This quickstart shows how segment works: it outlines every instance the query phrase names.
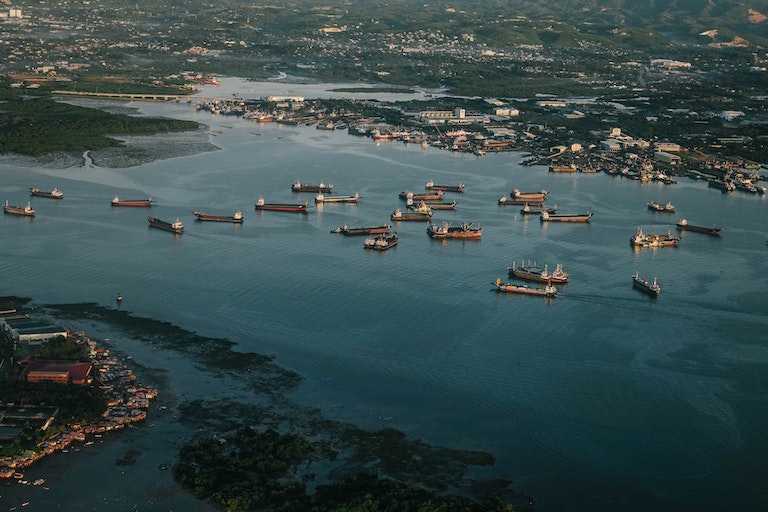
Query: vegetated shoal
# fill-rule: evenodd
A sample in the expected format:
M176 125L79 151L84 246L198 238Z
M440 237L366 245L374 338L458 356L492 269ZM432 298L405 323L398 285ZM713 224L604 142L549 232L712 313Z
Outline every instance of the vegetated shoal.
M82 323L99 324L158 350L175 352L192 362L199 370L220 378L237 378L249 395L239 397L234 393L226 399L191 399L179 396L179 422L213 436L225 436L246 427L302 436L317 446L322 446L321 455L314 454L310 460L302 461L303 485L310 479L327 485L357 485L360 473L372 474L436 494L458 494L482 500L499 498L510 503L528 504L530 500L513 489L511 480L505 478L488 481L466 478L465 473L469 466L490 466L494 464L494 455L484 452L458 450L430 445L421 440L408 438L405 434L394 429L367 431L348 423L325 419L320 410L295 403L286 396L302 382L301 376L278 365L272 357L249 352L238 352L231 340L201 336L169 323L155 319L136 317L127 312L87 303L50 305L43 308L52 317L75 324ZM295 472L293 478L300 479Z

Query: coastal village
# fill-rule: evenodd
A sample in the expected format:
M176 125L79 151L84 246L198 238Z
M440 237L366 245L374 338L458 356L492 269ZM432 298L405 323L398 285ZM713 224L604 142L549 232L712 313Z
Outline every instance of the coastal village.
M0 406L0 447L6 447L30 428L37 430L40 441L35 448L28 448L18 453L0 455L0 478L17 480L20 485L43 485L43 480L28 481L24 476L24 470L42 458L68 449L74 444L87 445L109 432L121 429L146 419L150 403L157 395L157 390L136 382L136 375L117 357L110 355L110 350L80 331L70 331L36 318L28 313L11 308L0 311L0 338L5 356L0 367L5 383L24 382L34 386L49 384L64 386L95 387L104 394L107 406L98 420L88 423L62 423L56 404L43 406L20 403L5 403ZM33 356L35 349L57 340L65 339L82 347L88 356L87 360L49 360Z

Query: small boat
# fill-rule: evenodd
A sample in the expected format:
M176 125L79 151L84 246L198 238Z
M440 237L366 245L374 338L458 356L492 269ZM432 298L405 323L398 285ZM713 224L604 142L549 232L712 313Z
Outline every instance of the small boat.
M180 219L177 218L175 221L170 223L162 220L156 217L148 216L147 218L150 226L168 231L176 234L180 234L184 231L184 227Z
M652 296L658 296L660 292L660 288L655 277L651 283L647 280L639 278L639 273L635 273L632 277L633 283L633 287L643 292Z
M318 193L331 194L334 187L332 184L325 185L322 181L317 185L314 184L302 183L298 181L296 183L292 184L291 189L295 192L309 192Z
M653 201L648 202L648 209L655 211L660 212L675 213L675 208L670 201L665 205L660 204Z
M144 199L120 199L116 194L111 202L111 206L136 207L150 207L152 204L152 198Z
M432 238L439 239L480 239L482 236L482 227L473 227L471 223L463 222L458 226L453 226L448 222L443 222L440 226L432 224L427 228L427 232Z
M395 246L398 242L398 235L396 231L390 234L381 234L374 237L368 238L364 241L364 248L383 251Z
M498 199L498 205L514 205L523 206L527 205L533 207L543 207L544 203L543 200L529 200L511 199L504 195Z
M537 287L530 287L526 285L516 285L509 283L502 283L500 278L497 278L497 281L490 283L495 286L496 291L508 293L542 296L554 298L557 293L557 289L553 284L549 283L543 288Z
M31 195L34 196L55 199L59 199L63 198L63 193L57 188L52 189L54 190L48 191L44 191L38 188L30 187L29 190Z
M204 212L200 211L193 211L192 213L196 216L198 221L224 222L235 223L243 223L244 220L242 212L238 210L233 216L216 215L208 214Z
M425 184L425 190L434 190L448 192L452 192L463 193L465 186L463 183L461 183L455 186L445 185L437 185L431 180Z
M550 207L536 206L532 206L527 202L521 210L520 210L522 214L527 215L539 215L545 211L550 214L556 213L557 209L557 205Z
M340 233L346 236L362 236L388 234L392 225L370 226L354 227L350 228L345 223L344 225L331 231L333 233Z
M661 234L645 234L639 226L636 232L630 239L630 245L637 247L645 247L649 248L662 247L672 247L677 246L680 240L680 237L674 236L669 232L665 235Z
M546 211L541 211L540 221L545 222L549 221L558 222L585 223L589 222L590 219L593 214L589 212L577 214L550 213Z
M546 282L556 284L563 284L568 282L569 275L562 270L562 266L558 264L553 272L550 273L546 265L542 269L534 265L522 263L518 267L513 261L513 266L508 268L508 273L509 277L514 277L520 279L539 282Z
M395 209L391 215L391 220L396 221L429 221L432 216L431 210L430 212L419 212L411 211L403 212L400 208Z
M516 188L512 191L511 196L512 198L518 200L524 200L541 201L545 200L546 196L548 195L548 191L544 189L540 191L532 192L522 192Z
M326 196L322 193L318 193L315 198L315 204L328 203L356 203L359 198L358 192L353 195Z
M439 190L434 193L417 194L412 192L413 191L405 190L399 194L400 199L417 201L421 200L428 201L441 201L444 195L444 191Z
M266 210L290 212L301 213L307 213L308 203L300 204L274 203L266 203L263 197L259 197L255 205L255 210Z
M684 218L679 220L676 224L677 228L681 230L685 230L690 231L707 234L713 236L718 236L723 228L715 227L708 227L693 225L689 224L687 220Z
M30 202L24 207L9 205L7 199L4 208L4 213L8 214L21 216L34 217L36 213L32 207Z

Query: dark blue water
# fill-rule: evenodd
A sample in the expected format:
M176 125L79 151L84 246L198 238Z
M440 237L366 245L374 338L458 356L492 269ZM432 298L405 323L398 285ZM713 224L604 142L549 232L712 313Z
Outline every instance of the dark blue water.
M277 361L307 377L295 399L321 407L327 415L369 428L392 426L436 445L493 451L498 464L481 475L512 475L519 489L536 497L540 510L757 510L768 506L763 484L768 464L768 441L763 431L768 417L768 251L767 200L737 193L725 195L687 178L674 185L647 184L601 175L554 175L542 167L522 167L520 154L474 156L364 139L304 126L259 125L238 119L213 117L176 104L139 106L147 112L199 120L211 125L211 141L222 150L123 169L91 167L60 169L20 168L6 162L0 166L0 199L25 205L28 187L59 188L66 194L62 201L33 198L35 219L0 216L2 294L28 296L41 303L95 302L113 307L118 292L125 298L121 307L135 314L160 318L205 335L231 338L245 350L277 355ZM402 189L420 190L429 179L446 184L467 184L454 212L437 212L434 220L471 221L483 227L483 240L437 242L428 238L424 223L396 223L400 245L384 253L364 251L361 238L329 233L334 227L388 223ZM515 261L530 260L553 267L560 262L572 278L555 300L496 294L489 285ZM589 225L541 224L537 216L522 217L517 206L498 207L496 199L516 187L524 191L546 188L562 212L595 212ZM269 202L311 201L312 194L293 195L289 186L295 181L334 183L336 193L362 195L358 205L327 204L304 215L253 210L259 195ZM666 232L683 215L692 223L724 227L720 238L685 232L678 248L633 250L628 241L639 225L647 232ZM148 227L145 209L111 208L108 203L114 194L127 198L153 197L152 214L167 220L182 218L187 230L179 237ZM194 222L192 210L229 214L240 208L247 219L242 226ZM634 273L657 278L663 291L656 301L631 288ZM649 200L677 205L676 215L653 213L645 207Z

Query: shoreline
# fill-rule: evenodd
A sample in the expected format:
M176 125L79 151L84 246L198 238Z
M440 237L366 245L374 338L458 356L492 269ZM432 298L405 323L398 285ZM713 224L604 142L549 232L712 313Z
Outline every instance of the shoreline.
M174 489L168 504L178 505L178 500L205 504L175 483L169 470L177 459L180 445L199 434L229 432L243 425L293 432L330 442L341 454L338 460L319 461L315 469L320 483L355 473L363 468L375 467L383 475L440 492L454 493L482 499L491 493L503 499L527 505L531 501L514 490L510 479L496 478L486 481L476 475L479 469L494 465L493 454L432 446L392 429L366 431L353 425L324 418L320 410L296 404L287 395L296 390L303 378L282 368L270 357L233 351L235 344L227 340L203 337L159 320L132 317L129 313L90 304L68 304L53 306L38 306L38 314L81 329L110 348L110 352L120 354L142 381L145 373L151 375L150 382L159 392L144 421L132 428L98 438L101 455L124 472L144 467L142 478L155 474L145 485ZM55 457L46 457L29 468L30 478L44 478L48 484L43 495L48 500L63 499L60 494L69 492L60 485L71 478L69 472L49 474L50 468L61 465L58 452ZM153 455L164 462L145 468L150 458L147 449L134 446L139 443L153 445ZM33 486L17 486L17 498L25 501L25 491ZM172 432L174 441L160 446L167 438L159 432ZM135 503L142 503L143 491L136 488ZM0 494L10 496L6 488Z

